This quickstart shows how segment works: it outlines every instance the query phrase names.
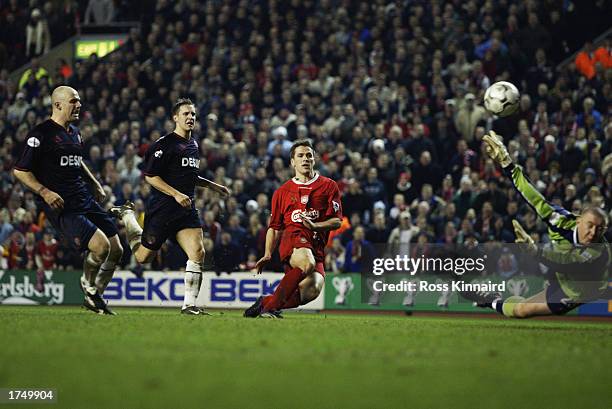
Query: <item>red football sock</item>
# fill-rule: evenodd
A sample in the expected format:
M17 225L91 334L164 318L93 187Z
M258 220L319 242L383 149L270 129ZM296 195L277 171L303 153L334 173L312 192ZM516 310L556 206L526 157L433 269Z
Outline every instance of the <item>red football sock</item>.
M298 287L285 303L282 308L282 309L286 309L295 308L301 305L301 296L299 286Z
M262 305L264 309L266 305L272 297L272 295L266 295L268 296L263 296Z
M299 284L303 277L303 273L301 269L297 268L288 268L286 271L284 276L276 289L269 299L266 299L265 305L263 311L277 310L283 308L284 306L299 288Z

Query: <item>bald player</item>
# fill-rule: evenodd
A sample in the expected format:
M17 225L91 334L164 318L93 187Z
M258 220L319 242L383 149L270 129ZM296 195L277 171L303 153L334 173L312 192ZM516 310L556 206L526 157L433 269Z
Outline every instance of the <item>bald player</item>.
M123 251L118 236L118 232L112 217L100 207L96 200L103 201L106 195L102 187L83 161L83 145L79 129L71 123L79 119L81 104L78 92L71 87L59 86L52 92L52 114L50 118L34 127L28 134L22 155L14 167L14 175L22 183L38 195L40 204L49 220L55 228L71 246L80 251L88 251L84 264L81 284L85 297L83 306L97 314L114 315L104 302L101 296L112 277L117 263L120 259Z

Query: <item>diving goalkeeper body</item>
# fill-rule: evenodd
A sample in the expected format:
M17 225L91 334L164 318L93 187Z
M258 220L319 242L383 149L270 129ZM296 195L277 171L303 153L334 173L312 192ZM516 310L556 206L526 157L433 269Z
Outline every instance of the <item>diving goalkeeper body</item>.
M492 130L483 140L487 154L500 166L523 198L547 225L551 246L536 245L515 219L513 223L517 243L523 243L527 251L553 272L550 284L545 290L527 299L515 295L503 300L499 294L486 294L476 305L491 308L508 317L523 318L545 315L562 315L576 308L582 304L602 297L607 290L612 256L609 245L604 238L608 223L607 212L595 207L585 208L578 217L560 206L553 205L546 200L523 173L522 167L514 163L500 138Z

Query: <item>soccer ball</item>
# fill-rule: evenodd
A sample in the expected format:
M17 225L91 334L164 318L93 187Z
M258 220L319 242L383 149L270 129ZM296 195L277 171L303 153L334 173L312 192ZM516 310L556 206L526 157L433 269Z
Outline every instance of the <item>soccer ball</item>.
M519 103L519 92L515 85L509 82L504 81L500 81L493 84L489 87L487 89L484 96L484 105L487 111L497 116L504 117L513 114L517 110Z

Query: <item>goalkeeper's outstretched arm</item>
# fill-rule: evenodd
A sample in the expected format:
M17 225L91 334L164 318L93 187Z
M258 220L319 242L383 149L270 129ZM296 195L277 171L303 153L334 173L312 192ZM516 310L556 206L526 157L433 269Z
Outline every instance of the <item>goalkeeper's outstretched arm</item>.
M503 170L511 180L515 188L523 198L537 214L543 220L547 223L549 227L555 230L560 229L572 230L575 225L575 216L565 209L559 206L554 205L546 200L543 196L525 175L521 166L513 163L509 154L500 137L499 138L492 130L489 134L484 136L483 140L488 155L501 166Z

